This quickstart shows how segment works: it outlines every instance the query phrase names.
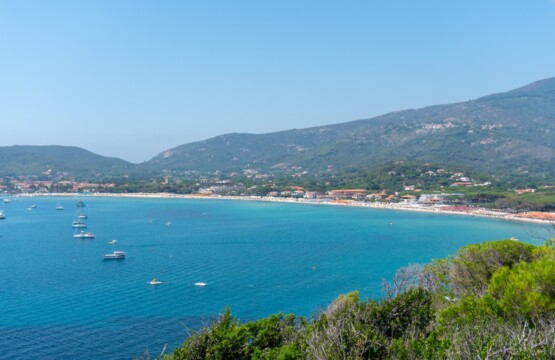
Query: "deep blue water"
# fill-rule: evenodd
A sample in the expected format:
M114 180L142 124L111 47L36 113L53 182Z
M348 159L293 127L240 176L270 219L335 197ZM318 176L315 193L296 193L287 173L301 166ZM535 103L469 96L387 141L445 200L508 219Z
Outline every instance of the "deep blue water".
M181 344L191 329L196 329L229 306L233 314L243 320L250 320L280 312L309 316L341 294L358 289L364 297L380 297L382 279L391 277L395 270L411 263L422 263L451 254L467 243L512 237L538 244L542 240L530 238L531 229L545 231L540 226L481 218L358 208L220 200L75 198L19 198L8 204L0 204L8 218L0 222L0 358L81 359L94 358L127 359L145 352L155 356L167 342L170 350ZM85 201L89 228L97 237L92 240L75 239L70 225L76 213L75 203L80 200ZM128 259L120 261L102 261L102 255L116 249L126 250ZM146 284L154 276L164 283L155 287ZM65 211L54 211L57 200L66 207ZM208 284L203 289L193 285L199 280ZM32 203L38 206L31 211L27 210ZM116 246L107 243L117 238Z

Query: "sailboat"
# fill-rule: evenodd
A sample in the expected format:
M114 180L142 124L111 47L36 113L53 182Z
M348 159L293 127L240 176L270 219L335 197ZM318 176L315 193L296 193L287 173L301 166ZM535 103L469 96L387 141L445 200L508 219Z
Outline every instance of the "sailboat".
M61 205L59 201L58 201L56 206L55 209L58 210L65 210L65 208Z
M85 228L88 226L87 225L83 220L89 218L80 211L82 210L78 210L76 213L74 221L72 223L72 227L75 228Z
M87 224L79 220L77 220L72 222L72 228L87 228Z

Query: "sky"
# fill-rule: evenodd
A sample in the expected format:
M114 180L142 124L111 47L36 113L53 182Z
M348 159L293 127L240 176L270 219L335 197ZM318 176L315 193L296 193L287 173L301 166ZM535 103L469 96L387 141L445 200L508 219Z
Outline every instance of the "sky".
M117 157L136 163L145 161L170 148L227 133L263 133L331 124L372 117L393 111L468 100L492 93L507 91L541 79L555 76L555 0L376 0L356 1L300 0L144 1L138 0L50 1L0 0L0 146L23 145L63 145L78 146L101 155Z

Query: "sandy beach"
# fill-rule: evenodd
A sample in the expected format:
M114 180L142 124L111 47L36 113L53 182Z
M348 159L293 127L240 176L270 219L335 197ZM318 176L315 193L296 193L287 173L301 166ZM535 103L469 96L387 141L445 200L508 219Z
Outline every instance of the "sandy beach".
M38 196L45 197L49 196L56 197L78 197L82 198L91 197L134 198L191 199L220 200L230 200L272 202L314 205L360 207L389 210L422 212L440 214L487 217L501 220L527 222L542 224L555 224L555 213L549 212L539 212L509 213L502 210L490 209L477 207L465 206L433 205L429 206L415 203L398 203L366 202L351 200L303 199L305 198L289 198L261 196L231 196L188 194L154 193L94 193L90 194L70 193L46 193L42 194L21 194L16 196L23 197L33 197Z

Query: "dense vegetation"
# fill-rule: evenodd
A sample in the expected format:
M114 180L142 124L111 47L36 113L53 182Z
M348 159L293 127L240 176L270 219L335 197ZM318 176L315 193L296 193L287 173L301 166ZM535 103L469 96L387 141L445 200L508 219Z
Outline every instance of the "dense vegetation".
M545 187L537 189L535 192L531 193L518 194L513 191L504 189L500 187L483 187L481 188L466 188L458 190L465 194L466 201L470 203L486 207L491 207L501 209L510 209L514 211L555 211L555 187Z
M535 246L512 240L505 240L465 246L451 257L435 261L425 266L413 265L399 270L391 283L384 284L385 296L382 300L363 299L355 292L340 296L322 312L310 320L290 315L277 314L260 320L241 324L227 308L222 316L210 326L190 335L181 347L166 358L175 360L188 359L381 359L470 359L514 358L519 359L549 359L555 357L555 247L552 241L543 246Z

